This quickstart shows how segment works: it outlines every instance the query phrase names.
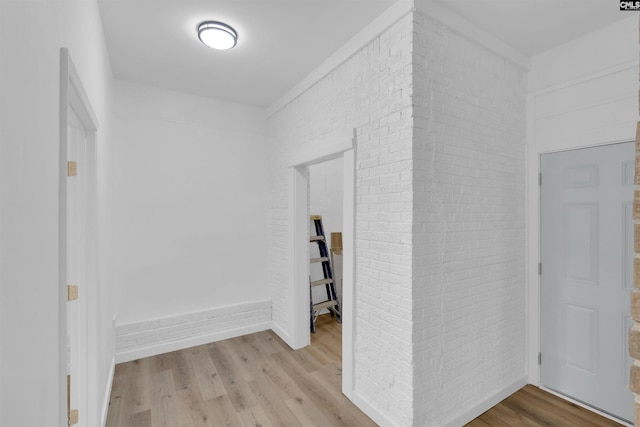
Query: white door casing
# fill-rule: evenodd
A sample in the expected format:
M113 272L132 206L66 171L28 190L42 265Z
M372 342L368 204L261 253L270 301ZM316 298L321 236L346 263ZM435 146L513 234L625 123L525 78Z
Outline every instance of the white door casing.
M353 326L355 259L354 253L355 201L355 129L342 129L303 147L291 154L289 164L289 220L288 225L290 256L290 271L291 279L288 287L290 292L288 300L290 307L290 332L283 331L278 325L274 325L274 329L294 350L309 345L309 291L308 287L309 267L309 249L308 177L306 173L307 166L343 156L343 300L340 301L342 310L342 385L343 393L353 400ZM366 404L357 403L361 408Z
M97 390L97 345L95 337L89 331L95 331L98 317L96 258L97 236L96 183L96 134L98 122L67 49L60 48L60 85L59 124L60 128L59 151L59 275L58 279L59 293L59 377L60 385L59 402L60 414L59 425L67 425L67 391L72 401L72 409L78 409L79 426L97 425L102 423L95 399ZM68 285L78 285L78 301L68 302ZM68 177L68 163L71 159L77 162L77 176ZM67 390L67 372L72 373L70 390Z
M632 208L634 164L634 147L631 142L541 155L542 184L541 189L541 385L624 420L633 420L633 398L628 386L629 369L631 361L627 349L627 333L630 325L629 308L629 293L632 288L633 234Z

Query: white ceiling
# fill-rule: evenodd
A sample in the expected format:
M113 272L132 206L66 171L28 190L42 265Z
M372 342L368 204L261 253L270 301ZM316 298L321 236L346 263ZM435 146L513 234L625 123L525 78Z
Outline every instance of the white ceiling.
M116 78L247 104L266 107L270 105L302 79L357 33L392 5L394 0L98 0L113 72ZM614 22L628 17L630 12L620 12L616 0L437 0L442 4L529 57ZM233 26L239 34L238 46L228 51L217 51L206 47L197 40L196 27L203 20L219 20Z
M625 12L619 10L618 0L439 0L440 3L511 46L527 57L531 57L610 24L628 17L635 12Z
M392 4L394 0L121 0L100 0L99 5L113 72L117 78L253 105L268 106L304 77ZM237 47L228 51L217 51L204 46L197 37L196 28L199 23L206 20L222 21L235 28L239 35Z

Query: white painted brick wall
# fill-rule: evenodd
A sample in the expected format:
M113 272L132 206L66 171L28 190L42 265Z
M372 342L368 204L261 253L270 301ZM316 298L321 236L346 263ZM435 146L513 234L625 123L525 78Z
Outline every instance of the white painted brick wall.
M273 148L272 152L270 284L274 295L273 322L285 331L290 330L287 284L287 160L290 153L330 132L343 128L356 127L356 258L354 338L354 389L396 426L441 426L525 376L525 228L524 193L525 71L417 12L406 16L363 49L269 119Z
M262 300L189 313L121 325L116 326L116 355L120 361L130 359L129 355L143 354L146 356L163 353L169 348L182 348L191 346L198 342L203 343L240 335L249 330L260 330L267 329L271 321L271 300Z
M441 426L526 375L525 238L525 70L494 54L418 12L415 17L414 66L415 133L414 162L413 308L413 339L415 362L414 426Z
M356 273L355 286L356 302L354 323L355 349L355 390L397 425L410 425L413 386L412 373L411 299L412 209L412 175L411 60L412 16L408 14L295 100L269 118L269 124L273 138L271 183L269 277L273 298L273 321L276 326L290 333L287 283L289 278L287 222L287 163L290 153L330 132L356 127Z

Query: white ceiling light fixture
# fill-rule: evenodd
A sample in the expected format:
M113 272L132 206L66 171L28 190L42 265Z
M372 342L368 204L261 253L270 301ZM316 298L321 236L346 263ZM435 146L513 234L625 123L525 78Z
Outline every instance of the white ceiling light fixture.
M198 36L201 42L210 47L219 50L227 50L232 48L236 45L238 37L237 32L230 26L221 22L215 21L205 21L198 25Z

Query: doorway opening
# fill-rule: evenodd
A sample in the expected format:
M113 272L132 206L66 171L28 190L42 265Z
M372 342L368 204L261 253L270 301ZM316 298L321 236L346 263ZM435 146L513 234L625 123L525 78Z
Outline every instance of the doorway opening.
M343 244L342 259L343 264L342 279L342 299L340 303L342 315L342 392L351 399L353 387L353 341L354 271L355 175L355 153L353 147L353 138L350 136L333 145L324 145L322 152L314 150L296 155L297 162L290 167L290 223L289 221L291 280L290 285L291 333L287 342L294 350L310 345L310 292L309 284L310 262L309 239L310 217L309 193L310 187L308 168L313 165L342 158L342 240Z
M342 157L308 166L309 190L310 236L310 292L312 309L310 322L312 331L317 334L319 327L328 327L330 322L324 319L327 315L336 322L340 321L340 306L343 299L342 284L342 256L343 174ZM333 325L332 330L339 333L340 328ZM316 322L321 315L323 322ZM313 334L310 342L314 343Z

